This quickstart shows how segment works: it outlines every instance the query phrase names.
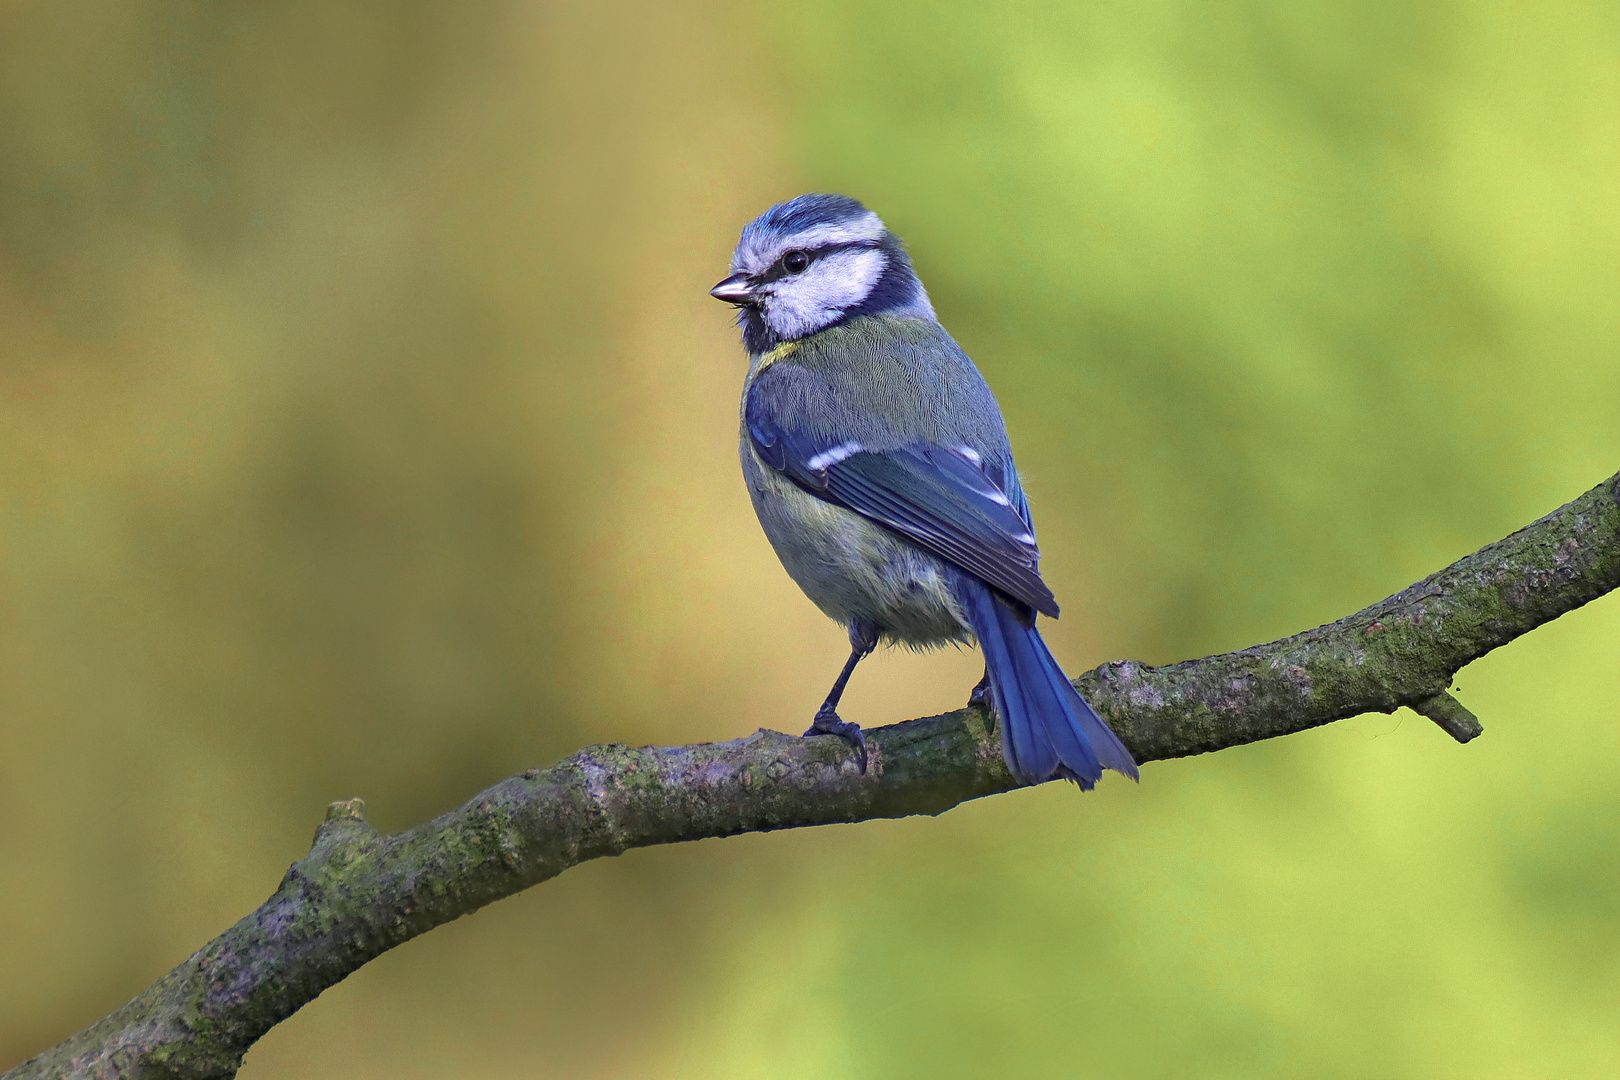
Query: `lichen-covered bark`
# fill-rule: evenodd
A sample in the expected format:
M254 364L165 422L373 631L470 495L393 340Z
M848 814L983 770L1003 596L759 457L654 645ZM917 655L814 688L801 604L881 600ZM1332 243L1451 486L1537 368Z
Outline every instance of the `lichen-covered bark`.
M1460 667L1536 627L1620 586L1620 477L1614 477L1547 516L1361 612L1292 637L1232 653L1155 668L1129 662L1109 663L1076 681L1141 760L1186 756L1294 732L1365 712L1389 712L1406 704L1450 729L1470 715L1444 693Z
M115 1013L5 1077L222 1078L233 1076L248 1048L271 1027L375 956L429 929L593 859L634 847L801 826L940 812L967 800L1012 788L993 727L982 711L967 709L870 731L870 771L859 773L846 743L834 737L803 739L764 730L741 740L673 748L600 746L495 785L455 811L404 833L382 837L365 822L359 800L332 805L312 847L264 904ZM1458 668L1535 627L1620 586L1620 475L1542 519L1360 613L1277 642L1160 668L1115 661L1085 675L1078 682L1140 761L1188 756L1299 731L1361 713L1413 706L1461 741L1478 734L1478 721L1445 692Z

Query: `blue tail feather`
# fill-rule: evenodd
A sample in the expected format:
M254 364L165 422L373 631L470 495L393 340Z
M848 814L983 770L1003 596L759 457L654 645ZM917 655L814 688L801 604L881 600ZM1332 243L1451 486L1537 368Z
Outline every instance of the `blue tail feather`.
M1012 773L1025 783L1039 783L1059 776L1076 781L1084 790L1094 787L1106 767L1137 780L1138 768L1129 751L1070 683L1034 624L982 582L964 575L956 590L985 658L993 700L1001 719L1004 756Z

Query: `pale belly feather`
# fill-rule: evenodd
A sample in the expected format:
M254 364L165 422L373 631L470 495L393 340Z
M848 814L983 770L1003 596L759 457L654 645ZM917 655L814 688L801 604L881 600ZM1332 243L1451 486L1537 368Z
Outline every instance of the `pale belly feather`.
M759 521L789 575L825 614L846 627L859 618L878 624L886 638L920 648L973 638L949 585L957 571L863 516L810 495L764 464L745 438L742 453L744 471Z

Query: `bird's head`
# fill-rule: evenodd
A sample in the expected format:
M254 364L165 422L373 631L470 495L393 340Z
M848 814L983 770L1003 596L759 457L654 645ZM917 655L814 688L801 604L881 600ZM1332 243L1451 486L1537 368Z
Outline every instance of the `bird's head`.
M731 263L732 274L713 288L710 295L737 306L747 348L756 355L782 342L802 338L857 315L885 313L931 319L934 312L899 239L889 232L880 218L856 200L842 195L808 194L774 206L745 227Z

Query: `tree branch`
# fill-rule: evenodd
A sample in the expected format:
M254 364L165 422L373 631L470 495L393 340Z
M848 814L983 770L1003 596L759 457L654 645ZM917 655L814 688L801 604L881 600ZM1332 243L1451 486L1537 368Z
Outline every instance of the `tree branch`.
M274 896L118 1011L3 1077L231 1078L248 1048L270 1028L374 957L434 927L591 860L637 847L759 831L946 811L964 801L1013 788L991 720L979 709L966 709L869 731L871 770L860 775L847 744L835 737L803 739L765 730L736 741L671 748L593 746L548 769L528 771L490 788L456 810L409 831L383 837L366 823L360 800L332 804L308 854L291 867ZM1463 743L1480 733L1479 721L1446 692L1455 673L1470 661L1620 586L1620 478L1619 474L1544 518L1371 607L1338 621L1270 644L1158 668L1127 661L1106 664L1076 681L1141 762L1199 754L1308 729L1354 715L1411 706Z

